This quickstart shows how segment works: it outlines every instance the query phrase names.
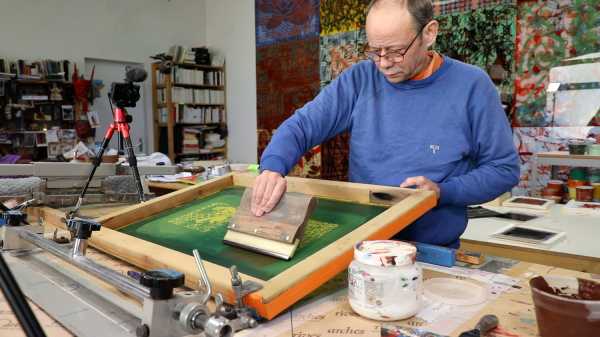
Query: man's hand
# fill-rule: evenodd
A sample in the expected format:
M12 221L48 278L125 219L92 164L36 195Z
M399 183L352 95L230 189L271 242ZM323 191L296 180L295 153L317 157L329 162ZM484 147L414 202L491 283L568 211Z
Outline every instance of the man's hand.
M423 176L419 176L415 177L410 177L405 180L400 186L401 188L415 186L420 189L423 189L433 191L436 193L436 198L439 199L440 197L440 190L438 185L427 178Z
M256 179L253 188L251 211L255 216L260 216L271 211L277 204L285 192L287 185L286 181L280 173L267 170L264 170Z
M6 208L11 209L17 206L20 203L15 199L12 199L5 201L3 204Z

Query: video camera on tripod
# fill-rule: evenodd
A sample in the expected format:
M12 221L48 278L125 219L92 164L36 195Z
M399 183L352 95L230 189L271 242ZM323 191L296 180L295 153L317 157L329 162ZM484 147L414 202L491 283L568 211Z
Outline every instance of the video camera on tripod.
M125 69L126 70L125 81L124 83L112 82L111 89L109 95L112 102L119 108L135 107L140 98L140 86L135 84L146 80L147 76L147 72L141 68L127 66Z
M133 83L142 82L147 78L147 73L143 68L129 67L125 67L126 74L124 83L113 82L109 94L110 101L116 105L116 107L113 112L113 121L107 129L102 143L94 161L93 166L86 182L81 192L76 205L71 211L67 212L68 219L74 218L81 206L86 192L96 170L100 165L102 161L102 157L109 144L115 131L119 136L127 153L127 158L134 177L140 202L145 201L144 192L131 139L129 122L132 123L132 118L127 112L126 107L135 107L137 102L140 98L140 86Z

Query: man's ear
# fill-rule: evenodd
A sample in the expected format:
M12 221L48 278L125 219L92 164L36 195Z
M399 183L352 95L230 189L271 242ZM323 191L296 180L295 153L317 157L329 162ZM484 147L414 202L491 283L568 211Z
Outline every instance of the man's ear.
M428 49L429 48L435 43L437 37L439 25L438 21L434 20L431 20L424 29L423 34L424 40Z

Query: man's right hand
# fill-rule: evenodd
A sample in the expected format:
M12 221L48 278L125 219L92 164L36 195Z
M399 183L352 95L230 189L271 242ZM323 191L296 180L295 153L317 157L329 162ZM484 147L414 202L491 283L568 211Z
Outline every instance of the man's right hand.
M278 203L285 192L287 187L286 181L280 173L268 170L264 170L256 179L253 188L251 211L255 216L260 216L271 211Z

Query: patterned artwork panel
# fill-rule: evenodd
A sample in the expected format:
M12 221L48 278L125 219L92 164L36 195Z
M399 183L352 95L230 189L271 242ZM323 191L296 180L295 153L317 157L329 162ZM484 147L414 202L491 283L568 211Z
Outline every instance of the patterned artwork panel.
M258 128L269 130L275 129L296 110L315 97L319 89L319 37L309 39L295 40L257 48L257 106Z
M257 46L264 46L292 39L302 39L319 35L319 0L256 0L255 6L256 34L256 42Z
M314 98L320 89L319 82L319 37L315 36L307 39L291 40L267 46L257 47L257 101L258 151L259 159L270 140L275 129L298 109ZM300 159L299 164L292 170L291 175L315 178L320 176L321 166L320 146L308 152L304 157Z
M513 0L455 0L453 1L443 0L441 1L433 1L434 11L434 16L448 14L460 12L465 12L481 8L494 6L504 4L513 4L517 1Z
M546 109L546 91L548 86L549 74L551 68L559 66L564 59L600 51L600 0L558 0L542 1L520 1L518 7L516 69L517 77L515 82L516 98L516 109L513 124L517 126L549 126L551 115Z
M346 32L328 36L322 36L320 39L320 73L321 87L325 86L342 73L347 68L361 60L365 59L363 51L367 42L365 30L362 29L357 31Z
M321 34L322 36L358 30L362 28L364 25L366 17L366 10L370 0L322 0L320 7Z

